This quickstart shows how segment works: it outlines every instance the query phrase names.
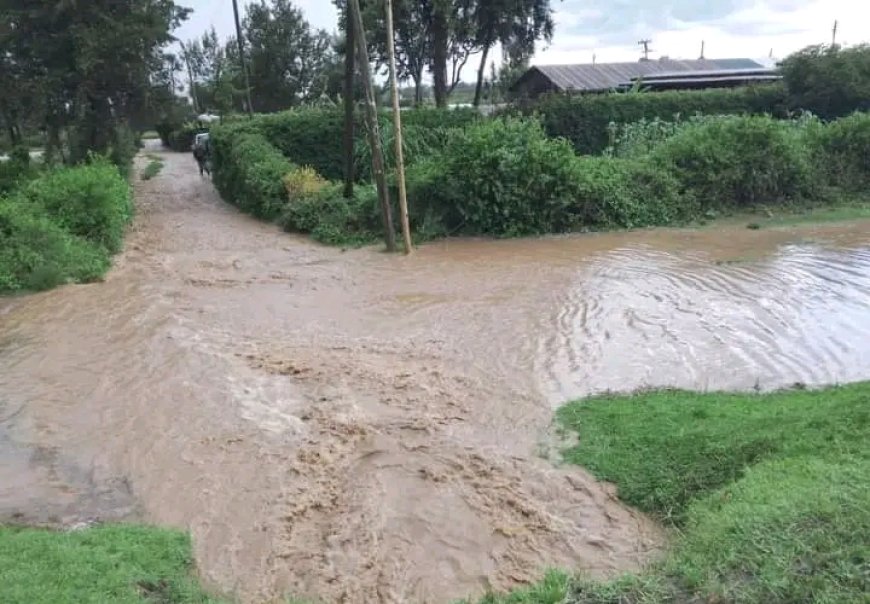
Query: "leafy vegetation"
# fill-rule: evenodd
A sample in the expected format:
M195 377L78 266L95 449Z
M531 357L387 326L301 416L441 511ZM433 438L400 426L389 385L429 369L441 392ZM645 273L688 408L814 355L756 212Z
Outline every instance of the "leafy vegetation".
M0 601L10 604L57 604L63 602L87 604L119 603L204 604L217 601L211 598L198 587L192 573L193 562L189 537L174 531L125 525L97 527L79 531L59 532L37 529L0 527L0 566L3 570L3 579L0 583Z
M784 60L780 67L789 97L789 105L796 109L807 110L824 119L832 119L845 116L853 112L870 110L870 45L863 44L847 48L821 45L812 46L791 55Z
M680 527L667 558L641 573L602 583L580 577L564 583L560 593L514 599L493 597L484 601L539 603L561 601L583 604L691 602L776 603L794 602L849 603L866 602L870 553L865 537L870 529L870 382L816 391L794 390L761 395L665 391L626 396L608 396L572 403L559 410L559 422L579 435L578 445L566 452L566 460L589 468L597 477L616 483L621 499Z
M284 177L295 167L274 147L260 134L245 132L230 128L223 130L216 128L212 130L211 141L213 156L214 183L226 200L236 205L242 210L264 219L273 219L277 217L286 203L286 192L283 182Z
M162 169L164 164L163 161L158 158L156 159L151 159L147 165L143 170L140 176L141 180L149 180L155 177Z
M9 292L47 289L68 282L87 282L100 278L110 266L110 255L120 249L125 226L133 213L128 186L113 165L98 160L89 165L50 171L15 190L6 198L0 198L0 291Z
M716 89L697 91L671 91L651 93L620 93L581 95L550 95L533 104L523 108L525 114L539 114L548 136L567 138L579 154L600 154L612 144L612 124L625 124L658 118L665 121L674 121L681 116L733 114L770 114L776 117L785 117L787 113L786 91L780 84L729 89Z

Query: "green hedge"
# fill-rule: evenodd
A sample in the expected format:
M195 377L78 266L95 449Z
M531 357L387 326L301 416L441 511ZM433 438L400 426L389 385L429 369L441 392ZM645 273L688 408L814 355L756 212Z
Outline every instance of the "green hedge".
M820 174L813 162L803 123L778 120L763 116L734 116L727 118L687 123L673 136L659 144L650 155L652 161L673 173L685 191L689 191L700 203L702 207L717 210L739 207L749 207L761 203L809 199L816 195Z
M838 186L851 191L865 190L870 184L870 113L857 113L831 123L819 130L814 142L816 146L816 161L824 170L827 183L834 186Z
M546 131L551 137L564 137L571 141L576 151L583 154L600 154L610 145L610 123L618 124L636 122L640 120L658 118L669 121L678 116L686 117L697 114L770 114L776 117L785 117L787 113L786 91L780 84L739 88L696 91L670 91L650 93L620 93L577 95L549 95L522 109L527 114L538 113Z
M246 131L254 131L261 134L290 161L299 166L310 166L326 179L341 180L344 174L343 150L344 112L336 108L300 108L278 113L257 115L253 119L232 124ZM471 109L415 109L402 112L403 124L413 140L415 131L462 127L480 119L480 113ZM357 149L365 145L367 129L362 114L355 115L355 140ZM356 159L356 172L361 175L370 174L370 156L366 155ZM388 112L382 112L379 117L381 130L386 133L392 131L392 119ZM388 154L393 152L387 147Z
M236 126L220 126L212 129L211 140L213 159L213 180L225 200L254 215L266 219L275 219L286 204L286 193L282 180L294 167L265 137Z
M110 254L119 250L125 225L132 213L129 189L115 166L101 159L91 164L48 172L0 200L0 291L39 290L70 282L86 282L99 278L110 267Z
M667 223L687 216L691 197L680 194L678 183L668 172L657 169L643 162L605 158L577 157L567 140L549 139L537 121L508 118L481 122L466 129L453 131L443 151L411 168L408 175L409 193L415 224L422 230L505 236L537 234L589 228L628 227Z

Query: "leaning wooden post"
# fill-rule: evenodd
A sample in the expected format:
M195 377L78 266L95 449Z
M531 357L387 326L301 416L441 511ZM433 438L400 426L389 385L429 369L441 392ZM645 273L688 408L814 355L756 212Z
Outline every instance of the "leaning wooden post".
M387 251L396 251L395 234L392 219L392 214L386 180L385 165L380 133L377 110L371 76L366 40L360 8L358 0L349 0L348 4L354 25L360 71L366 98L366 114L368 125L368 134L371 150L373 171L382 210L382 219L385 232L385 240Z
M392 4L391 0L385 0L387 48L392 97L395 146L396 169L398 184L399 201L401 225L404 243L404 250L406 255L412 253L412 243L410 231L403 152L401 116L394 45L394 33Z

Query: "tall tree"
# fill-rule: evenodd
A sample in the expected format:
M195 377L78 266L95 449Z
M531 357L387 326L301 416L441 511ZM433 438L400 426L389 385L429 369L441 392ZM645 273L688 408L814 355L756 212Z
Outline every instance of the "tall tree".
M116 131L148 101L152 75L164 64L163 47L173 40L171 33L187 16L190 10L178 6L171 0L92 0L85 2L66 0L4 0L4 25L0 33L3 47L12 49L6 60L22 70L28 80L39 84L43 100L41 120L50 128L71 127L72 159L82 159L89 150L105 151L117 141Z
M271 0L271 3L252 4L248 8L243 27L250 61L251 83L254 108L258 111L268 112L283 109L318 97L322 89L322 82L319 78L325 66L333 60L332 40L326 32L312 29L301 10L289 0Z
M478 70L474 101L475 106L480 105L487 60L491 49L496 43L500 43L510 64L520 63L534 54L536 42L542 39L551 42L554 29L550 0L477 0L474 10L474 19L476 34L476 44L480 47L482 54Z

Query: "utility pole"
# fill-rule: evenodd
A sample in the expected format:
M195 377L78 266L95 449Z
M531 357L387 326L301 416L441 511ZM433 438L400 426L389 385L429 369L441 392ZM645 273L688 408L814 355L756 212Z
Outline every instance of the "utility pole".
M836 46L836 42L838 27L838 22L839 21L835 20L833 25L832 32L832 47Z
M244 50L244 44L240 22L237 0L233 0L234 17L240 62L243 70L245 79L246 95L247 108L249 115L253 114L249 71L247 63L245 59Z
M702 40L701 45L700 60L705 60L705 42L706 41Z
M344 188L343 193L345 198L349 199L353 198L354 184L354 107L355 103L354 93L355 71L355 40L353 19L348 8L345 15L345 65L343 89L344 119L343 151L344 155Z
M354 26L360 72L365 92L369 142L371 149L373 172L381 205L383 226L385 231L385 242L387 251L392 252L396 250L395 235L384 164L385 164L379 126L375 97L372 82L368 53L359 0L348 0L348 6Z
M394 44L394 34L392 0L385 0L387 49L392 96L396 165L399 198L400 216L405 255L410 255L413 250L410 230L405 177L403 151L401 115Z
M649 39L644 39L639 41L638 40L638 45L643 46L643 55L642 61L649 61L649 53L652 52L649 46L653 40Z

